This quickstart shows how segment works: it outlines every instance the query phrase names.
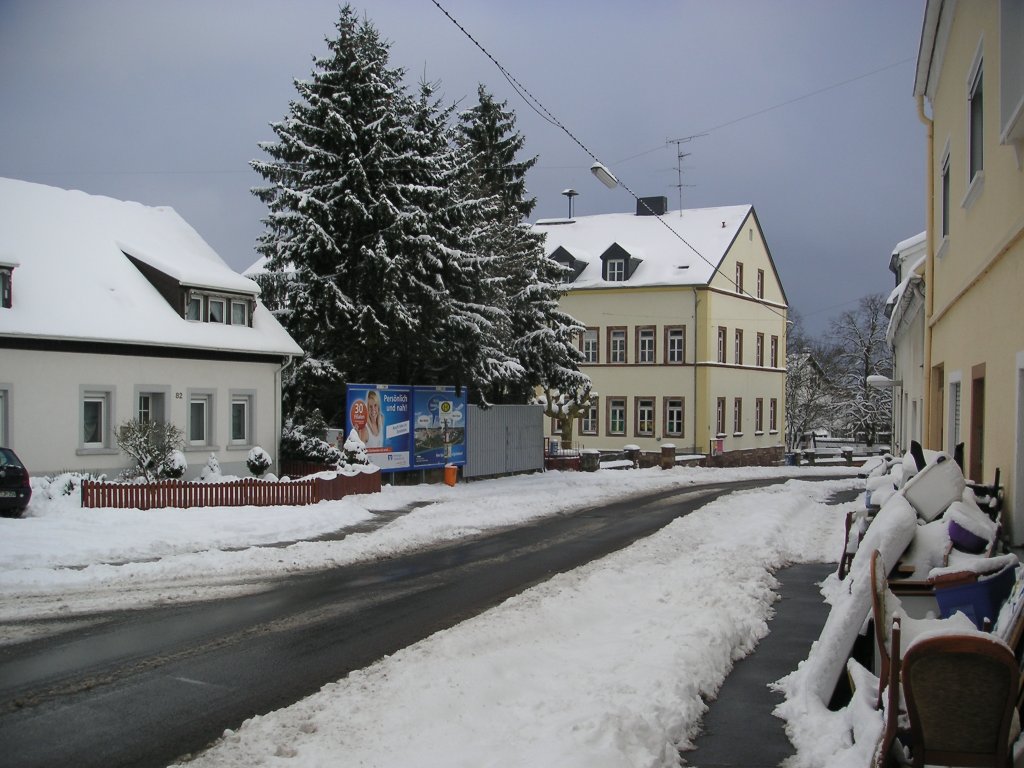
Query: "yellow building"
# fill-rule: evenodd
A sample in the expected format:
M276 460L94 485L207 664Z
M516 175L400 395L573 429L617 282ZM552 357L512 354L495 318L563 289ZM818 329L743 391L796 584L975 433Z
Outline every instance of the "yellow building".
M786 297L752 205L668 212L664 196L638 201L636 214L611 214L538 221L534 229L546 236L546 254L573 270L560 307L588 328L581 345L587 362L583 367L599 395L598 404L580 419L574 434L583 447L618 451L630 444L655 452L665 443L675 444L678 453L707 453L718 449L762 453L758 458L780 458L784 434Z
M966 2L927 0L914 89L919 111L928 132L928 207L925 320L926 447L950 451L964 442L965 470L971 479L991 483L998 467L1005 488L1004 523L1015 545L1024 542L1024 499L1015 498L1024 481L1024 223L1024 4L1021 0L973 0Z

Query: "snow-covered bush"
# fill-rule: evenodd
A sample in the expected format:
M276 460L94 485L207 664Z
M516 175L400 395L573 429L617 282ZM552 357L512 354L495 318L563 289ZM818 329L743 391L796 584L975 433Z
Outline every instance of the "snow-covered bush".
M369 465L370 463L367 450L365 445L359 437L357 432L354 428L348 436L343 446L343 451L339 467L344 467L360 465Z
M175 449L159 467L159 474L163 477L173 479L177 479L182 477L187 468L187 461L182 451Z
M294 460L315 462L328 465L337 465L342 459L340 451L325 440L326 426L317 409L308 417L307 424L297 421L305 415L298 411L293 418L286 421L282 433L280 450L282 458Z
M263 448L259 446L255 446L250 450L246 461L247 467L253 476L260 477L268 470L272 463L271 458Z
M173 424L151 420L145 422L136 419L125 421L116 431L116 439L119 449L135 461L131 471L135 475L144 477L148 481L153 481L162 475L165 467L169 467L172 454L180 450L184 445L184 436L182 430Z
M222 476L221 468L218 460L212 452L205 466L201 471L199 479L205 481L213 481L220 480Z

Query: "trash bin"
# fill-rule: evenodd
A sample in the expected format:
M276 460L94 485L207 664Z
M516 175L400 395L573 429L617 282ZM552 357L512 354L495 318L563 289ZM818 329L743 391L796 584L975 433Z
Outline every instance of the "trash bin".
M784 454L784 466L797 466L796 454L792 452L788 452Z
M446 465L444 468L444 481L446 485L454 487L457 483L458 469L457 465Z

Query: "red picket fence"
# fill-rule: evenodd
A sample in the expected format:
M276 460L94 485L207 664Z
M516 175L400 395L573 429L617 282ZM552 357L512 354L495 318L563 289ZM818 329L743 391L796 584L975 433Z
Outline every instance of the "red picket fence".
M169 480L143 484L114 483L83 480L81 487L82 508L110 507L131 509L180 508L220 506L294 506L314 504L322 500L338 500L348 495L379 492L381 488L381 472L373 472L348 476L339 474L330 479L310 478L294 481L265 481L249 478L218 483Z

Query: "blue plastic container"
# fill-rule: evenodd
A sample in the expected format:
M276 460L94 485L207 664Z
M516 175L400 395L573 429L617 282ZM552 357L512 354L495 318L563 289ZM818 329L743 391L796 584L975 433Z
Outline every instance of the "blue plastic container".
M944 587L936 586L934 592L942 617L947 618L959 611L968 616L978 629L983 629L983 623L986 618L995 625L1002 604L1010 594L1016 578L1016 567L1008 566L987 579L962 585Z

